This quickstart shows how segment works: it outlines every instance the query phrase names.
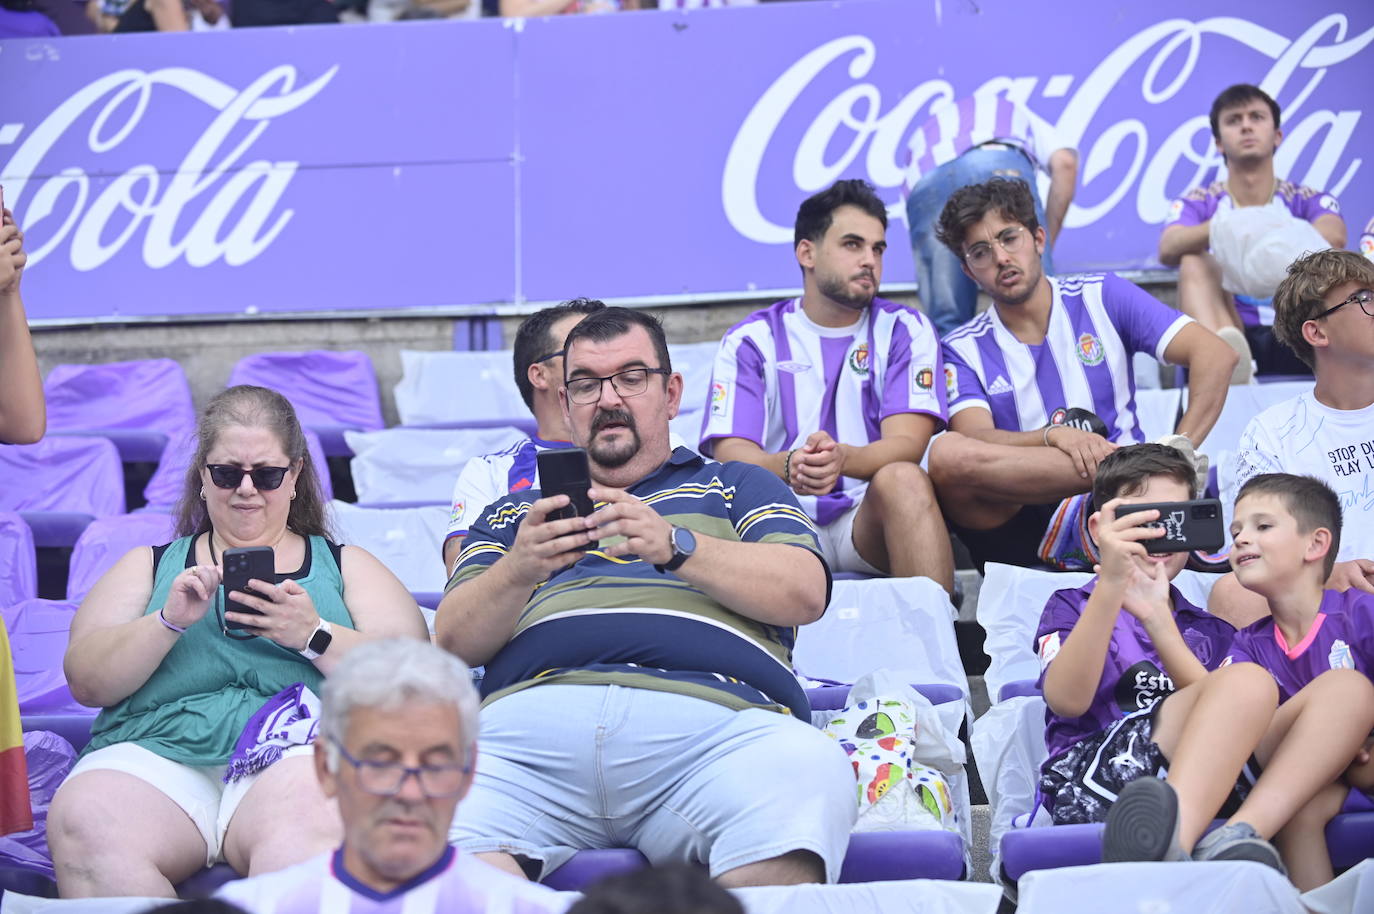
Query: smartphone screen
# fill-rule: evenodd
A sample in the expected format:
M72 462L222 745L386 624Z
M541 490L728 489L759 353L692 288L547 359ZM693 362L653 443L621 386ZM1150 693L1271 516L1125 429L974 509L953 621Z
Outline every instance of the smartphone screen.
M277 584L273 548L266 546L225 549L223 556L223 582L226 612L262 615L259 611L229 598L230 592L256 593L247 586L247 582L254 579ZM242 630L249 627L241 623L225 619L226 630Z
M550 514L547 520L555 520L590 515L595 509L588 493L591 484L588 459L585 450L578 448L542 450L536 456L540 490L543 497L566 493L570 499L570 504ZM591 548L590 543L582 549Z
M1120 506L1117 511L1119 517L1152 509L1159 511L1159 518L1140 525L1164 527L1165 536L1143 541L1148 553L1163 553L1202 550L1209 553L1219 550L1225 542L1224 520L1220 501L1216 499L1198 499L1184 502L1127 504Z

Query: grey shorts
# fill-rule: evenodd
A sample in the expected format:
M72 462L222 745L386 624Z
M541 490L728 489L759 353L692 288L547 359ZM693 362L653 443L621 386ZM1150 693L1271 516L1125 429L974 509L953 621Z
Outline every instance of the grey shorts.
M537 862L541 879L581 849L637 847L652 862L689 861L708 865L713 876L798 849L814 852L824 863L828 882L836 881L857 811L853 770L840 745L810 725L779 713L756 709L736 711L703 699L623 686L549 685L533 687L501 699L482 710L476 777L455 818L449 841L470 853L503 852Z

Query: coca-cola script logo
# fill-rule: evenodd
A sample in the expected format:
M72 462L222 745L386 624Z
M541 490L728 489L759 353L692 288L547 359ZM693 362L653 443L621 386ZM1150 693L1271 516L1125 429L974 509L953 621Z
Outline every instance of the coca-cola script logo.
M189 68L174 67L152 71L122 70L97 79L68 98L25 135L24 125L0 124L0 143L12 143L17 133L24 138L5 167L7 205L15 209L21 200L27 202L22 221L36 245L29 253L29 266L37 266L70 238L70 262L75 269L88 272L107 262L143 230L142 257L148 268L163 268L182 258L191 266L202 267L220 260L233 267L250 262L268 248L290 222L294 211L280 205L299 164L294 161L241 161L272 121L305 105L328 85L339 68L333 67L298 89L296 68L284 64L268 71L241 90ZM93 156L116 149L137 131L144 117L167 89L178 90L219 112L192 144L174 173L167 175L150 164L133 165L94 194L92 177L80 166L56 169L44 159L78 120L98 109L85 140Z
M1278 173L1339 195L1360 167L1360 158L1347 161L1346 150L1362 112L1302 109L1329 69L1355 56L1374 40L1374 29L1347 38L1348 17L1335 13L1319 19L1294 39L1234 16L1191 21L1172 19L1146 28L1119 45L1082 80L1053 125L1060 144L1080 150L1080 195L1066 216L1065 227L1087 226L1110 214L1134 188L1136 214L1148 224L1164 221L1172 195L1199 182L1219 164L1205 111L1187 117L1161 138L1153 137L1142 120L1128 117L1104 126L1093 123L1099 112L1121 111L1120 104L1104 105L1135 65L1149 58L1138 91L1144 106L1160 105L1177 95L1199 69L1202 39L1210 34L1234 41L1273 61L1259 86L1283 102L1285 138L1275 159ZM939 77L919 83L884 113L881 90L871 82L859 82L871 72L878 56L875 42L865 35L850 35L825 42L792 65L763 92L739 128L726 156L721 185L723 211L742 236L761 243L791 243L793 212L765 214L759 204L761 164L773 143L791 144L792 139L778 136L779 127L809 87L842 66L852 82L819 110L796 143L791 177L798 192L812 194L849 172L861 155L868 180L881 190L902 186L912 136L939 105L958 98L953 84ZM1008 97L1029 107L1040 78L998 75L973 91L1005 91ZM1045 79L1044 97L1064 96L1074 77L1058 75ZM1304 176L1289 174L1307 145L1320 144ZM1192 179L1177 186L1164 187L1177 167L1192 165ZM1117 182L1104 190L1092 182L1110 170ZM1225 76L1202 70L1210 92ZM833 161L824 158L828 147L843 150ZM1131 156L1124 172L1113 165ZM899 203L891 215L905 218Z

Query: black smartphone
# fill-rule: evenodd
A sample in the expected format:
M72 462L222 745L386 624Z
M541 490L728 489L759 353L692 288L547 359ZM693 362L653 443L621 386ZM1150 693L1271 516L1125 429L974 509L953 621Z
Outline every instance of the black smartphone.
M566 493L570 499L570 504L550 514L547 520L554 520L588 516L595 510L588 491L591 486L589 464L586 452L581 448L565 448L539 451L536 456L540 490L543 497ZM591 543L583 546L584 550L591 548Z
M249 579L277 583L273 550L269 545L226 549L223 553L223 573L222 584L224 591L226 612L262 615L259 611L229 598L229 593L235 591L252 594L258 594L247 586ZM226 618L223 623L226 630L243 630L250 627Z
M1152 509L1159 510L1159 518L1140 525L1164 527L1165 536L1143 541L1148 553L1167 553L1200 550L1206 552L1216 552L1225 542L1224 519L1219 499L1197 499L1183 502L1145 503L1122 505L1117 510L1118 517Z

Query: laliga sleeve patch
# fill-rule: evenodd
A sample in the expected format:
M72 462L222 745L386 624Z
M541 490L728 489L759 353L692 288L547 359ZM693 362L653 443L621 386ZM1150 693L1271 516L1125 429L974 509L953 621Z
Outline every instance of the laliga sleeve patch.
M731 386L728 382L714 381L711 386L710 405L711 416L720 417L728 416L731 393Z
M1042 672L1057 655L1061 646L1060 633L1056 631L1043 636L1038 640L1038 651Z

